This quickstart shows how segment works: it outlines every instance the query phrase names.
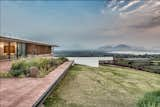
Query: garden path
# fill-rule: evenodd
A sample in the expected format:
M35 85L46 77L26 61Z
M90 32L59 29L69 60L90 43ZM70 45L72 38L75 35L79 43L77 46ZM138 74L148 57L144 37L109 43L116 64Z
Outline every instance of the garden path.
M56 79L57 81L67 70L72 64L72 61L69 61L64 63L58 67L53 71L48 74L48 75L43 78L0 78L0 107L32 107L35 102L45 93L52 84L56 83Z

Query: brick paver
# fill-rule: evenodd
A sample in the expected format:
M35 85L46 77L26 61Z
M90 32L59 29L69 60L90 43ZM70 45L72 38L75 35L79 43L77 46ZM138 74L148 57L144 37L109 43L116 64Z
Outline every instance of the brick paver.
M46 76L47 77L41 78L13 78L7 79L1 78L0 81L0 107L31 107L38 99L51 85L53 83L63 74L66 69L68 69L72 63L70 60L69 62L65 62L65 63L61 65L53 71Z
M0 72L6 72L10 70L11 66L11 61L0 61Z

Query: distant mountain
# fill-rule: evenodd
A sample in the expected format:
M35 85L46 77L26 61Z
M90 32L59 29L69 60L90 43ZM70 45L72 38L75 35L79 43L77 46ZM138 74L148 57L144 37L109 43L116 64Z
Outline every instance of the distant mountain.
M103 47L99 47L98 50L109 50L113 48L113 46L101 46Z
M112 46L103 46L98 48L98 50L105 51L145 51L147 50L142 47L135 47L124 44L118 44L120 45Z
M124 44L119 44L121 45L118 45L114 47L112 47L116 50L128 50L132 49L132 47Z
M154 47L151 49L149 49L155 51L160 52L160 47Z

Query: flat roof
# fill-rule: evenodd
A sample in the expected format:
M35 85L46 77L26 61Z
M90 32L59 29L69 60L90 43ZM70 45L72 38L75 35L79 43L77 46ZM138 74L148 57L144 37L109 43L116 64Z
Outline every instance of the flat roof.
M58 45L55 45L41 42L29 40L20 39L18 38L14 38L5 36L1 36L0 34L0 41L6 41L15 42L28 43L39 45L43 45L47 46L58 47Z

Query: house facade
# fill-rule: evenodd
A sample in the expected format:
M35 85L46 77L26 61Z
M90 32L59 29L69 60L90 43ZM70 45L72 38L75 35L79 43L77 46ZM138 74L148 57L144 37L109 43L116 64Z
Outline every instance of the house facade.
M53 55L53 50L55 46L56 48L56 45L54 45L38 42L26 40L19 39L13 38L2 36L0 36L0 60L9 59L14 59L22 57L32 56L37 55Z

